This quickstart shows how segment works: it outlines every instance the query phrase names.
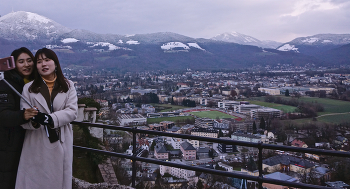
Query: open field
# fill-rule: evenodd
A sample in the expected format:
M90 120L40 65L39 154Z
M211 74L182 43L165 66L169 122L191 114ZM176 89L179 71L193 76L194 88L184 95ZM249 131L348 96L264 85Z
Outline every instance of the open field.
M271 103L260 101L248 101L252 104L254 104L267 107L273 108L283 111L284 113L293 112L295 111L296 107L285 105L281 104Z
M340 124L338 123L350 122L350 114L346 113L347 114L330 115L326 115L318 118L316 119L321 122L332 123L336 123Z
M147 118L147 123L149 124L154 123L158 123L164 121L171 121L176 122L178 120L184 120L189 119L193 121L194 123L194 118L191 116L179 116L175 117L168 117L152 118Z
M167 112L176 110L186 108L188 107L174 105L168 104L158 104L152 103L151 105L155 107L156 109L157 110L161 112Z
M318 103L323 105L325 110L324 112L319 112L319 115L327 114L332 113L339 113L350 112L350 103L349 101L345 101L330 99L326 98L308 97L302 97L298 99L299 101L311 103ZM264 101L264 97L259 97L257 98L252 98L253 100ZM284 99L290 99L293 97L279 96L280 97Z
M237 117L230 115L217 111L202 111L198 112L189 112L189 113L198 117L205 117L213 119L220 118L218 119L227 118L231 118L236 119Z
M350 111L350 102L325 98L309 97L302 97L297 100L304 102L313 103L317 103L322 104L324 108L324 112L318 112L318 116L322 116L317 118L317 122L330 123L335 123L337 124L345 122L350 122L350 114L346 113ZM298 124L313 122L311 118L304 118L306 119L302 119L292 120L291 122ZM252 103L257 101L261 101L261 103L267 103L262 101L264 101L264 97L256 97L250 102ZM284 99L289 99L293 97L279 96L280 97ZM336 114L337 113L345 113L343 114ZM326 115L328 114L333 114L335 115Z

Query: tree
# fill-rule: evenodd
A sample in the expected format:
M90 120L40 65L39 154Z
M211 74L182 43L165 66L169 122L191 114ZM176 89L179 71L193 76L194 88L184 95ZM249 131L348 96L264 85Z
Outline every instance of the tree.
M253 158L253 156L250 156L249 160L247 164L247 170L252 171L253 171L257 170L257 166Z
M261 129L265 129L266 124L264 118L262 117L261 116L259 128Z
M150 150L150 151L154 151L154 148L156 144L155 140L154 139L151 145Z
M79 98L78 100L78 104L84 104L88 107L95 107L97 108L97 112L100 110L101 106L100 104L93 99L91 98L86 97L82 98Z
M288 88L285 92L285 96L290 96Z
M218 138L223 137L223 133L221 129L219 131Z
M256 134L257 132L257 127L255 121L253 123L253 134Z
M230 95L233 97L237 96L237 92L235 90L231 90Z
M197 183L197 189L202 189L204 187L202 182L200 178Z

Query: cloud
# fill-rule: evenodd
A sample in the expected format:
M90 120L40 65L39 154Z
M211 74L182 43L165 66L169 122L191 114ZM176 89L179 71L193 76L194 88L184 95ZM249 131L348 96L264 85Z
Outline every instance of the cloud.
M308 36L321 33L350 33L350 27L350 4L349 0L237 0L233 1L227 0L178 0L174 1L166 0L105 0L101 1L97 0L67 0L53 1L48 3L44 0L1 0L0 15L4 15L10 12L19 10L37 13L72 29L83 29L98 33L107 34L139 34L161 32L172 32L196 38L210 38L221 33L234 31L254 37L261 40L274 40L282 42L286 42L292 40L296 37Z
M300 0L295 3L293 12L286 14L281 15L284 16L290 16L295 17L308 12L313 11L325 11L329 10L338 9L342 7L342 4L336 4L330 0Z

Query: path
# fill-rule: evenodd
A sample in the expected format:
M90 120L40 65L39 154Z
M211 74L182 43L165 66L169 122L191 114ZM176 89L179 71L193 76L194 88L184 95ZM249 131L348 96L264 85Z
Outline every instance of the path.
M325 116L335 115L346 114L350 114L350 112L346 112L342 113L338 113L326 114L315 117L317 118Z

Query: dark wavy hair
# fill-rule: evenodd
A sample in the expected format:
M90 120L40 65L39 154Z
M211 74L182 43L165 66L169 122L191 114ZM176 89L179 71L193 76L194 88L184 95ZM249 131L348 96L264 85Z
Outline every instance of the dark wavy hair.
M60 92L67 92L70 86L69 85L68 81L64 76L61 69L58 58L55 52L50 49L45 48L41 48L43 49L40 49L36 52L34 60L34 65L36 68L37 64L38 57L44 55L48 58L54 61L56 68L56 76L57 76L55 85L60 88ZM29 88L29 92L38 93L39 93L40 89L41 81L42 83L42 78L38 72L37 70L34 75L35 76L34 80L32 84Z
M34 59L35 59L31 51L25 47L20 47L22 48L16 49L11 53L11 56L15 57L14 58L15 63L17 61L19 56L23 53L28 54L31 58L34 63ZM29 76L29 80L33 80L35 76L36 68L35 64L33 67L33 71L32 72ZM17 69L15 69L17 73L18 73Z

